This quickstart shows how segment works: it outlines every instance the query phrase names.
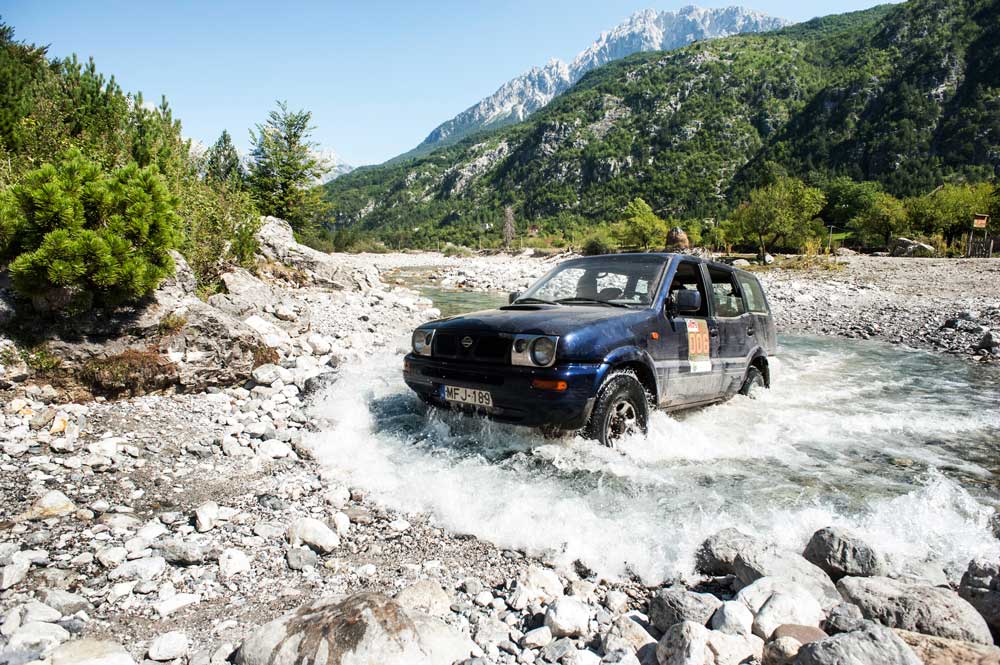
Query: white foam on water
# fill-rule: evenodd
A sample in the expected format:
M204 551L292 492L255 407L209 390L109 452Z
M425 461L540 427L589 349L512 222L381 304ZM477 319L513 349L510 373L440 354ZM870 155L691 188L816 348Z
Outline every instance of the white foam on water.
M319 461L396 510L428 513L445 528L570 562L578 559L605 576L636 574L650 582L691 573L695 549L706 536L731 525L799 551L814 531L830 524L850 528L880 550L900 569L928 561L953 570L963 568L972 556L1000 556L1000 544L988 530L993 510L982 493L972 495L962 479L989 477L993 472L982 465L983 453L1000 431L998 410L969 407L973 387L963 365L923 356L844 342L795 341L773 368L774 387L756 400L738 397L725 404L677 416L654 412L648 435L631 438L614 451L573 435L548 441L533 431L423 408L400 379L401 358L389 356L347 370L314 407L315 415L334 422L329 429L309 436ZM933 362L941 385L929 387L921 364Z

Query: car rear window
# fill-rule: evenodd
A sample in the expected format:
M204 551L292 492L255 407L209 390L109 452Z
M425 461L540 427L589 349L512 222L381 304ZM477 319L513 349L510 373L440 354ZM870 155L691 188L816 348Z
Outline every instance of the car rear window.
M761 288L757 280L749 276L737 273L737 277L743 297L747 305L748 310L753 313L764 314L770 314Z

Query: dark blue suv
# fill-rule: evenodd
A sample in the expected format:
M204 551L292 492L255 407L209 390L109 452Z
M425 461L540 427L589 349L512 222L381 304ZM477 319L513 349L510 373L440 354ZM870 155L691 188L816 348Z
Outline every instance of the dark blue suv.
M650 406L671 410L708 404L770 385L768 357L776 347L775 325L760 283L753 275L727 265L680 254L650 253L585 257L561 263L522 294L510 294L510 305L426 323L413 332L412 351L404 358L404 381L428 404L482 414L499 421L552 430L579 430L609 446L630 433L645 431Z

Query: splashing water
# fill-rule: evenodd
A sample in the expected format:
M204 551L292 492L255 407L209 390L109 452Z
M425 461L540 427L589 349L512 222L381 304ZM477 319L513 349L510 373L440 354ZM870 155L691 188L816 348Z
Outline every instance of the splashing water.
M424 408L401 379L401 356L390 354L347 370L314 407L314 415L330 422L328 429L311 436L319 460L387 505L406 511L428 513L447 528L566 562L578 560L605 576L638 575L649 583L692 572L694 549L707 536L730 525L800 551L814 530L831 524L852 529L886 555L897 570L928 561L953 572L962 570L972 556L1000 556L1000 544L991 534L1000 458L994 444L1000 435L1000 401L995 388L1000 372L937 356L870 343L788 337L771 365L774 387L755 400L739 397L720 405L678 415L652 414L649 435L633 437L614 451L577 436L546 440L533 431Z

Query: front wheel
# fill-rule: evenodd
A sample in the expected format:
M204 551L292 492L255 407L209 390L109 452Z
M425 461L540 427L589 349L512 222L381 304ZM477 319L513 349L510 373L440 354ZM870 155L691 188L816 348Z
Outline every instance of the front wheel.
M756 392L767 388L766 382L762 373L757 366L749 366L746 377L740 389L740 394L747 396L753 399Z
M597 440L605 446L614 447L624 438L633 434L646 432L648 419L648 401L643 386L633 374L625 371L612 373L605 381L600 390L589 422L585 432L588 437Z

